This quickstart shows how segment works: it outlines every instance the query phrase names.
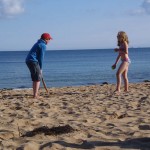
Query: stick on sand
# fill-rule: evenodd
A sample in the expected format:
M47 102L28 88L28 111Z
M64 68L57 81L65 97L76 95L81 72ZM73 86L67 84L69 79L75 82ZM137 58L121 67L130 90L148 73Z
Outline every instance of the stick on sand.
M45 82L43 76L42 78L42 82L45 89L48 94L48 90Z

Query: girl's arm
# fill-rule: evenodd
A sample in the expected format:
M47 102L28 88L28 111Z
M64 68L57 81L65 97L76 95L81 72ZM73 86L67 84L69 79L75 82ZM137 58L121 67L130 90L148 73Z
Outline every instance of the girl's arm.
M121 55L119 54L116 59L115 64L116 66L118 62L119 62Z
M127 42L123 43L125 44L125 53L128 54L128 46Z
M121 53L128 54L128 45L126 41L125 40L123 44L124 46L124 51L121 51Z
M112 65L112 69L115 69L118 62L119 62L121 56L120 53L117 57L114 65Z

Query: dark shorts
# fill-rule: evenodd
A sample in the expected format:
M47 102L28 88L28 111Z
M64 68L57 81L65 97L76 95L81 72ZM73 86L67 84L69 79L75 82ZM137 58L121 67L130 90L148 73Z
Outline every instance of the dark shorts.
M27 65L30 71L31 75L32 82L33 81L40 81L42 78L40 67L38 62L26 62Z

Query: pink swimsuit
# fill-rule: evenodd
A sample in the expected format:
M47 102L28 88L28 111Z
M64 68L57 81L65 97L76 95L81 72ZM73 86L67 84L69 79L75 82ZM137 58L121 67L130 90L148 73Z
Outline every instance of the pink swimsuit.
M131 61L129 57L128 58L122 59L121 58L122 62L126 62L131 63ZM124 46L122 45L121 44L119 49L124 52L125 50Z

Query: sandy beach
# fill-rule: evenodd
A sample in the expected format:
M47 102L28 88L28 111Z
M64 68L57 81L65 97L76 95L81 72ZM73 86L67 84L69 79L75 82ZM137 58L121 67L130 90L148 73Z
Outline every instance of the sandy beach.
M130 83L129 87L130 91L127 93L123 92L123 86L120 95L116 95L112 92L115 90L115 85L111 84L97 85L74 87L52 88L48 88L49 94L42 88L40 90L40 94L41 98L37 100L32 98L32 89L13 90L5 89L0 90L0 150L80 150L84 149L93 150L150 150L150 82L143 83Z

